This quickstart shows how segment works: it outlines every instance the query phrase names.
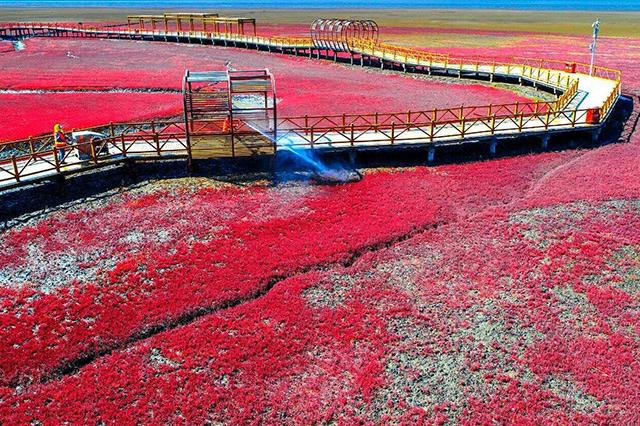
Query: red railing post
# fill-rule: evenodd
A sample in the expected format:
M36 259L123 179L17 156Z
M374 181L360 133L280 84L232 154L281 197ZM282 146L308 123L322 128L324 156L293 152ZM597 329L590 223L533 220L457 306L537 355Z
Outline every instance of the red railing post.
M354 146L354 125L352 122L350 125L350 138L351 146Z
M95 145L92 140L91 142L90 140L90 146L92 159L94 164L97 164L97 155Z
M395 144L394 143L395 135L395 122L394 120L391 124L391 145Z
M547 129L549 128L550 120L550 115L551 113L549 109L547 109L547 111L545 121L545 129Z
M523 114L521 111L519 114L519 124L518 124L520 132L522 132L523 126Z
M122 153L123 157L126 157L126 147L125 138L124 134L121 134Z
M33 139L32 136L29 136L29 145L30 153L33 159L35 160L35 151L33 143Z
M11 159L13 167L14 173L15 178L18 183L20 180L19 172L15 155L12 155Z
M161 149L159 139L159 135L156 131L155 126L155 121L153 120L152 119L151 124L153 136L153 140L155 144L157 154L160 158L161 154Z

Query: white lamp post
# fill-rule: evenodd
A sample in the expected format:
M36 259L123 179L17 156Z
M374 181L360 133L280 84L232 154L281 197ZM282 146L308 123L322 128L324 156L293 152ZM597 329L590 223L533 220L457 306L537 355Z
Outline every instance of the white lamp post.
M592 42L589 47L591 54L590 70L589 74L593 76L593 69L596 51L597 44L597 40L599 32L600 23L599 19L595 19L597 20L592 24L593 32L593 38Z

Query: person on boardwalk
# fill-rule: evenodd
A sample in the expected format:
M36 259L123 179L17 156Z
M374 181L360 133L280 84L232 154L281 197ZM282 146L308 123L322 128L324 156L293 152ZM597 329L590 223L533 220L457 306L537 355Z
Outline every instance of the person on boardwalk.
M63 128L60 124L54 124L54 145L57 155L59 163L64 164L65 152L67 145L67 139L64 133Z
M226 116L223 122L222 127L222 132L225 133L229 132L230 130L230 121L229 116Z

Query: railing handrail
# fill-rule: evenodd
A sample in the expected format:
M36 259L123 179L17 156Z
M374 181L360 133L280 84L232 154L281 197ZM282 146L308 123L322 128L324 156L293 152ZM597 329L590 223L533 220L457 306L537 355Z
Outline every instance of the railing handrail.
M303 137L309 135L301 144L309 145L337 144L335 141L322 141L322 139L314 139L314 134L322 138L326 133L336 132L344 134L356 131L362 133L369 132L382 133L382 138L376 141L389 141L389 136L393 145L393 131L402 132L413 129L420 130L420 136L409 138L396 134L396 141L405 142L428 139L432 142L435 140L475 134L489 136L488 133L500 132L500 128L505 122L511 126L503 131L532 131L557 127L575 126L587 124L584 120L590 108L585 108L559 112L548 111L528 114L481 117L458 120L442 120L425 123L392 123L363 125L357 128L351 125L322 128L315 127L286 129L281 129L280 134L293 134ZM103 145L113 147L115 153L107 159L114 159L114 156L125 156L132 153L145 156L153 151L136 151L133 143L127 146L127 142L135 141L158 145L157 155L176 153L185 154L186 144L179 139L185 134L181 132L166 133L162 132L135 134L121 134L108 137L99 141ZM16 155L0 160L0 166L11 163L18 172L18 178L41 172L20 173L16 165L18 161L28 161L43 160L43 157L56 153L56 148L48 150ZM161 149L159 145L169 141L179 142L180 149ZM49 171L61 167L55 160L45 160L50 166ZM444 128L453 129L453 134L440 135ZM95 142L86 142L75 146L90 146ZM342 143L357 143L353 138ZM91 160L98 163L95 152ZM473 128L479 124L483 125L479 130ZM557 117L563 118L563 122L556 122ZM384 133L391 131L391 135Z
M427 110L396 111L390 112L364 113L360 114L356 113L334 114L306 115L284 116L278 118L278 123L280 124L297 120L310 119L340 119L344 117L349 118L369 118L391 116L401 116L410 113L414 116L426 115L435 112L441 115L457 113L460 111L473 113L475 111L481 109L488 109L497 111L511 107L515 108L514 115L522 111L523 108L532 107L542 108L555 105L557 101L531 101L529 102L516 102L501 104L471 105L462 105L457 107L445 108L435 108ZM96 131L104 129L108 127L124 127L131 128L151 126L152 122L158 125L184 124L184 120L179 117L175 118L163 118L146 121L137 121L113 122L81 128L73 129L73 131ZM31 138L52 137L52 134L46 133L17 140L0 142L0 147L7 144L20 143L28 143ZM464 119L472 116L467 116L463 114Z
M392 125L409 127L413 128L427 126L431 124L440 125L446 125L463 121L469 122L478 121L512 119L522 117L527 118L549 116L557 117L577 112L586 112L594 108L577 108L563 111L545 110L526 112L520 112L516 114L494 114L478 116L468 116L434 119L418 122L388 121L361 123L357 126L385 128ZM166 132L165 130L176 124L183 126L184 122L179 120L171 121L154 120L145 122L132 122L114 123L73 131L88 131L110 127L116 128L121 127L140 128L138 132L122 133L107 136L100 141L129 140L147 141L165 137L171 139L178 135L182 135L184 131L178 132ZM279 131L293 131L324 130L344 131L351 128L356 123L335 124L331 126L320 126L316 123L308 126L300 125L289 128L280 128ZM53 137L50 133L41 136L1 143L0 148L6 149L10 145L16 145L43 142L53 144ZM279 124L293 123L290 118L285 117L279 120ZM403 111L402 113L384 115L401 117L408 113ZM154 131L147 131L141 127L153 127L161 129ZM229 133L220 131L206 134L217 135L225 135ZM315 116L322 119L342 117L343 116ZM448 111L450 116L453 112L453 108L448 110L436 110L443 112ZM293 117L294 121L312 117ZM371 116L354 114L353 117L371 117ZM422 113L433 113L433 109ZM379 113L379 117L384 116ZM143 138L150 138L149 140Z

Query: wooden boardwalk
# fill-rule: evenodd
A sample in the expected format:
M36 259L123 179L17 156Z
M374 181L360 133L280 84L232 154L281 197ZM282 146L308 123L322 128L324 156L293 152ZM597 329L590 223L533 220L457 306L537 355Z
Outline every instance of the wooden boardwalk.
M215 33L199 31L145 31L114 27L95 28L56 24L0 24L0 37L78 37L130 39L226 45L337 60L339 55L352 63L476 79L506 81L538 87L558 94L556 101L474 106L446 109L385 113L284 117L277 120L276 141L264 138L249 122L241 123L247 133L231 151L237 156L273 154L282 149L358 150L413 146L426 148L431 159L437 146L485 141L494 153L497 140L526 136L540 136L544 147L551 134L569 132L591 132L596 139L602 126L606 122L621 93L620 72L595 66L594 75L588 75L588 65L552 61L519 59L506 63L469 58L459 58L389 45L370 40L349 39L349 52L333 52L325 47L316 47L310 37L263 37L252 35ZM57 161L51 135L0 144L0 190L44 179L120 162L126 159L151 160L197 156L211 157L222 156L229 141L223 132L219 136L220 146L191 147L181 120L166 120L142 123L118 123L91 129L108 135L99 147L87 147L91 153L90 159L81 160L68 149L64 164Z

